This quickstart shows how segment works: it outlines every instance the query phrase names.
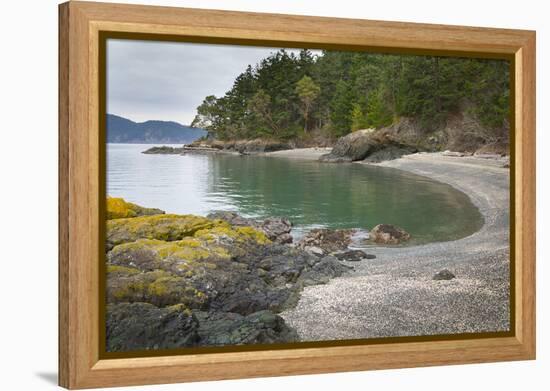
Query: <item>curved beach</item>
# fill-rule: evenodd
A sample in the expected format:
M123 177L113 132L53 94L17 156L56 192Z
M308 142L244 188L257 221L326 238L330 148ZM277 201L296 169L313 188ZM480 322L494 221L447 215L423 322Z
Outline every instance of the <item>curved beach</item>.
M503 161L470 157L449 157L439 153L419 153L379 164L406 171L449 184L467 194L483 215L485 222L480 231L459 240L408 247L371 247L368 252L376 255L376 259L350 263L355 269L351 275L334 279L325 285L312 286L305 288L296 307L281 314L289 325L296 329L302 341L308 341L464 333L506 331L510 328L509 241L509 169L503 167ZM432 280L433 275L443 269L449 269L457 276L454 280Z

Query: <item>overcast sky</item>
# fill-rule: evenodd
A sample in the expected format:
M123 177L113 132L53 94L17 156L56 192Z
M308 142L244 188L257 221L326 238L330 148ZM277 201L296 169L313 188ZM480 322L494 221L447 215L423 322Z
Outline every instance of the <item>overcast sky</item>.
M207 95L223 96L231 87L235 79L249 64L253 66L278 49L272 48L220 45L109 39L107 43L107 112L125 117L137 122L149 120L162 120L175 121L185 124L190 124L195 115L197 107Z

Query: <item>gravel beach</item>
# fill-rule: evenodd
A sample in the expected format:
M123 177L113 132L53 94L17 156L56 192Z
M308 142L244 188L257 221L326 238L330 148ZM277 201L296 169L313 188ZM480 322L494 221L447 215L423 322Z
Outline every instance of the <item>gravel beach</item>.
M305 289L297 306L281 314L289 325L295 328L303 341L309 341L482 332L506 331L510 328L509 315L510 288L509 276L509 169L503 167L505 160L468 157L449 157L439 153L419 153L379 164L406 171L449 184L467 194L483 215L485 222L480 231L459 240L407 247L372 247L367 251L377 258L348 264L356 269L350 276L335 278L325 285L312 286ZM451 280L432 280L434 274L446 268L457 276Z

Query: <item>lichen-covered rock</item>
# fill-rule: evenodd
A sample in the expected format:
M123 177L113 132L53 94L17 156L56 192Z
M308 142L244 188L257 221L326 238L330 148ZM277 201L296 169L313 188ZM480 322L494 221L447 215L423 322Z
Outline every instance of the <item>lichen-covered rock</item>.
M213 219L219 219L225 221L233 226L250 226L262 232L272 241L283 244L292 242L292 237L290 233L292 228L292 224L289 220L282 218L270 218L263 220L258 220L246 218L241 216L236 213L228 211L217 211L209 214L207 217Z
M122 322L137 322L135 313L143 313L146 318L156 316L161 319L169 319L167 327L172 327L174 321L164 310L178 305L200 318L211 320L215 323L201 323L198 340L192 338L184 340L181 335L175 339L143 341L149 334L137 337L139 341L123 348L140 345L142 349L191 344L202 346L222 344L293 342L298 336L275 314L295 305L304 286L328 282L330 278L341 275L350 269L333 257L316 256L302 249L272 242L264 231L247 225L231 224L223 220L187 215L158 215L108 220L107 225L107 300L114 315L110 317L111 335L119 336L124 331L114 324L127 315L130 319ZM113 349L121 349L122 337L116 337L110 342ZM120 306L147 303L155 307ZM128 338L138 331L131 326ZM195 327L190 332L195 333Z
M208 299L207 295L195 287L192 282L187 279L162 270L158 270L147 272L141 272L135 269L118 266L109 265L107 269L107 301L111 303L130 302L147 302L162 307L178 304L182 304L189 308L203 308Z
M122 303L118 304L108 304L106 311L106 350L110 352L116 352L157 349L170 349L196 346L200 339L198 331L199 323L195 316L182 305L160 308L148 303Z
M162 215L145 216L130 218L124 218L109 220L107 222L107 249L109 250L118 244L131 242L141 239L153 239L165 241L173 241L180 240L188 236L192 236L198 231L206 229L210 229L219 226L228 227L227 223L220 221L213 220L198 216L188 215L162 214Z
M133 203L127 202L123 198L107 197L106 209L107 215L108 220L114 219L135 217L142 216L164 214L165 212L159 209L153 208L146 208Z
M325 255L334 252L346 250L351 243L354 230L348 229L314 229L310 231L297 243L297 247L305 249L306 248L316 247L318 249L322 249Z
M399 227L389 224L379 224L374 227L369 233L370 239L376 243L383 244L399 244L410 239L411 235L403 229Z

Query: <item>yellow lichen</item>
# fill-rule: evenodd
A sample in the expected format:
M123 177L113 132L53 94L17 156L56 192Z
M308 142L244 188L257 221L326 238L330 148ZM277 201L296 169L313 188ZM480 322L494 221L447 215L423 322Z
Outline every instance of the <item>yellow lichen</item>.
M140 273L140 270L139 270L135 268L117 265L107 265L107 273L109 274L113 274L115 273L125 275L132 275Z
M111 219L128 218L138 216L132 205L121 198L107 197L106 210L107 208L107 219Z

